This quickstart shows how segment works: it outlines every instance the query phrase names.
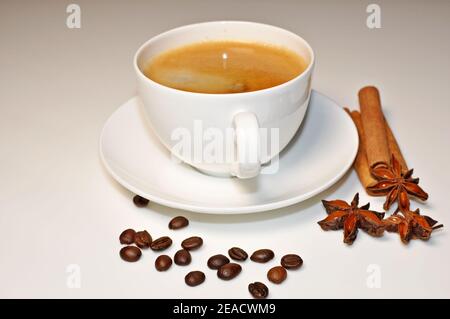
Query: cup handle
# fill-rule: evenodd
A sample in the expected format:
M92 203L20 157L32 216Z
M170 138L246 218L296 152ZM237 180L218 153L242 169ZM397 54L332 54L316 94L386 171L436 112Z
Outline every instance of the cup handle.
M261 168L260 155L260 139L258 119L254 113L243 111L236 114L233 119L233 122L235 130L235 146L237 159L232 168L232 175L244 179L256 177L260 172Z

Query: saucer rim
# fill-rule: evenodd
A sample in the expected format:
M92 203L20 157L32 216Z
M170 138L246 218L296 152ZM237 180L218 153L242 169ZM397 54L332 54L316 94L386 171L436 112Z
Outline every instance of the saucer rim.
M105 132L115 114L121 110L123 106L135 101L139 101L139 97L135 95L123 103L109 116L102 129L99 140L99 150L101 161L108 172L117 182L130 191L151 201L164 206L177 209L185 210L197 213L210 214L224 214L229 215L246 214L263 212L291 206L306 200L324 191L329 188L341 179L345 175L352 165L357 154L359 146L359 140L358 133L350 117L347 117L353 132L353 139L355 145L352 156L350 156L348 161L334 178L330 179L328 182L313 190L287 199L261 204L236 207L215 207L205 206L183 203L163 198L156 195L145 193L128 182L116 173L108 163L102 150L103 141ZM339 109L343 112L346 112L337 102L325 95L315 90L311 90L311 96L314 94L330 101ZM219 177L210 177L214 179Z

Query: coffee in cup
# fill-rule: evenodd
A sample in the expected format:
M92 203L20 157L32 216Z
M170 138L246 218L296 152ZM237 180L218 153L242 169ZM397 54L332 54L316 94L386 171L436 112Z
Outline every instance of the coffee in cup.
M219 94L239 93L256 91L273 87L291 80L303 72L309 66L303 57L286 48L265 43L255 42L230 41L206 41L190 44L166 51L148 61L143 73L150 79L165 86L189 92Z

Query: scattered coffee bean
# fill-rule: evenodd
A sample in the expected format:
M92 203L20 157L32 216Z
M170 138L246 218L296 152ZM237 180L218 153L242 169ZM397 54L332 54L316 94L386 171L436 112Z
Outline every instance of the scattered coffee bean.
M269 293L269 291L268 287L264 284L260 282L253 282L255 283L251 283L248 285L248 289L251 295L255 298L259 299L263 299L267 297Z
M244 261L248 258L248 254L242 249L237 247L231 247L233 248L229 249L228 253L231 258L238 261Z
M153 241L152 242L150 246L151 249L157 251L163 250L166 249L171 246L172 242L171 238L167 236L163 236L165 237L161 237Z
M150 245L152 242L152 238L150 234L147 231L143 230L145 231L140 231L135 234L135 243L138 247L142 249L146 249L150 247Z
M218 254L213 256L208 259L207 264L210 269L214 269L216 270L220 268L222 266L230 262L229 258L221 254Z
M285 280L287 276L287 272L285 268L281 266L275 266L269 270L267 274L267 278L272 282L276 284L280 284L281 283Z
M189 220L182 216L178 216L176 217L175 217L170 221L168 226L170 230L171 229L176 230L182 228L183 228L189 225Z
M171 267L172 263L172 259L167 255L159 255L155 261L155 268L159 271L165 271L169 269Z
M199 285L205 281L205 275L203 272L199 271L190 271L185 277L185 282L187 285L192 287L195 286Z
M174 260L175 264L182 266L187 265L191 263L191 255L188 250L182 249L176 252L174 256Z
M297 269L301 267L303 263L303 261L301 257L295 254L288 254L284 256L283 256L281 260L281 264L284 268L289 269Z
M121 244L125 244L129 245L134 243L135 239L135 234L136 234L135 230L131 229L126 229L120 234L119 239Z
M260 263L265 263L269 261L274 258L274 253L272 250L268 249L259 249L252 254L250 258L252 261Z
M124 260L128 262L135 262L139 260L141 256L141 251L138 247L132 246L125 246L127 247L123 247L120 251L120 257Z
M149 201L149 200L142 197L138 195L135 195L133 199L134 204L138 207L144 207L148 205Z
M194 237L190 237L182 241L181 245L184 249L189 250L193 250L197 249L202 246L203 242L202 238L201 237L193 236Z
M226 280L230 280L236 277L240 273L242 269L240 265L235 263L229 263L220 267L217 272L217 276L221 279Z

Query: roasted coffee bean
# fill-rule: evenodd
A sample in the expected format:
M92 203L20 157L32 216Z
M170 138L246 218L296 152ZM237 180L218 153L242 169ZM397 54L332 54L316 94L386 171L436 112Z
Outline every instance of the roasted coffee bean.
M259 249L252 254L250 258L252 261L260 263L265 263L269 261L274 258L274 253L272 250L268 249Z
M152 238L150 234L147 231L143 230L145 231L140 231L135 234L135 243L138 247L142 249L146 249L150 247L150 245L152 242Z
M231 247L233 248L229 249L228 253L231 258L238 261L244 261L248 258L248 254L242 249L237 247Z
M217 276L221 279L226 280L230 280L236 277L240 273L242 269L240 265L235 263L229 263L220 267L217 272Z
M128 262L135 262L139 260L141 256L141 251L138 247L132 246L125 246L127 247L123 247L120 251L120 257L124 260Z
M194 237L190 237L182 241L181 245L184 249L189 250L193 250L197 249L202 246L203 242L202 238L201 237L193 236Z
M135 234L136 234L135 230L131 229L126 229L120 234L119 239L121 244L125 244L129 245L134 243L135 239Z
M301 267L303 263L303 261L301 257L295 254L288 254L284 256L283 256L281 260L281 264L284 268L289 269L297 269Z
M185 277L185 283L189 286L196 286L204 282L205 280L205 275L203 272L199 271L190 271Z
M276 284L280 284L281 283L285 280L287 276L287 272L285 268L281 266L275 266L269 270L267 274L267 278L272 282Z
M174 256L174 260L175 264L182 266L187 265L191 263L191 255L188 250L182 249L176 252Z
M155 261L155 268L159 271L165 271L169 269L171 267L172 263L172 259L167 255L159 255Z
M189 220L182 216L178 216L176 217L175 217L170 221L168 226L170 230L171 229L176 230L182 228L183 228L189 225Z
M134 204L138 207L144 207L148 205L149 201L149 200L142 197L138 195L135 195L133 199Z
M259 299L263 299L267 297L269 293L269 291L268 287L264 284L260 282L253 282L255 283L251 283L248 285L248 289L251 295L255 298Z
M210 269L214 269L216 270L220 268L222 266L230 262L229 258L221 254L218 254L213 256L208 259L207 264Z
M153 241L152 242L150 246L151 249L157 251L163 250L166 249L171 246L172 242L171 238L167 236L163 236L165 237L161 237Z

